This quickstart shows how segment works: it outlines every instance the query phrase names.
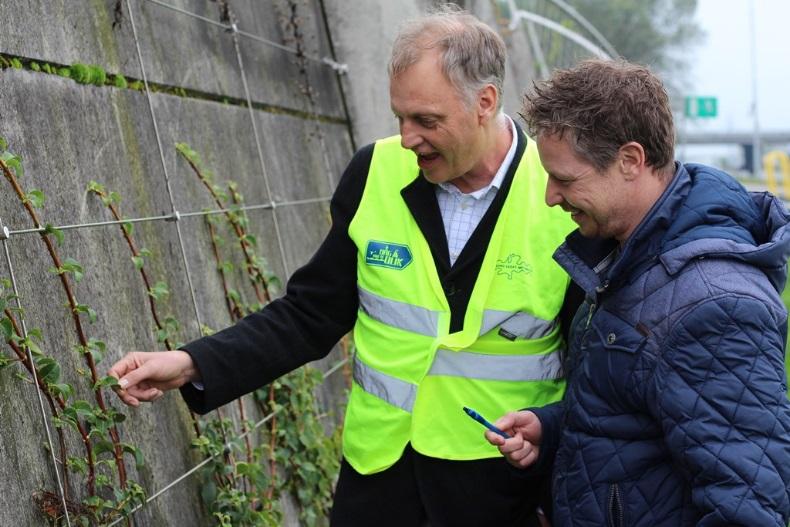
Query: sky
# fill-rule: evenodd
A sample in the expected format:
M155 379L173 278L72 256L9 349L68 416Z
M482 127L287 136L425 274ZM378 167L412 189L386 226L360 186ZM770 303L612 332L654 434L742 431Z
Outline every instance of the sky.
M696 20L707 35L689 54L691 95L713 96L718 98L718 117L709 119L700 119L692 123L677 123L691 131L751 132L754 128L754 120L752 112L753 88L750 10L754 7L757 80L757 101L759 126L762 131L790 131L790 0L698 0ZM709 162L702 159L689 159Z

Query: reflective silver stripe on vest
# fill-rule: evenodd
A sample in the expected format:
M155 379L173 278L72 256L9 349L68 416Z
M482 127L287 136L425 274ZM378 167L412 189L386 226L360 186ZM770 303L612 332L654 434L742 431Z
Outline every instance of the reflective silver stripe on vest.
M411 412L416 398L417 386L402 380L383 373L365 364L357 357L355 356L353 370L353 379L364 391L408 412Z
M527 313L521 312L512 312L493 310L485 310L483 314L483 318L479 335L483 335L490 331L498 326L518 338L533 339L541 338L551 333L557 324L556 320L548 321L541 319Z
M561 362L559 350L544 355L494 355L463 351L458 352L445 349L438 349L432 367L427 375L441 375L486 380L515 381L532 381L553 380L561 377Z
M361 310L372 318L386 325L423 335L434 337L438 336L438 325L439 313L417 306L385 298L359 287L359 301Z

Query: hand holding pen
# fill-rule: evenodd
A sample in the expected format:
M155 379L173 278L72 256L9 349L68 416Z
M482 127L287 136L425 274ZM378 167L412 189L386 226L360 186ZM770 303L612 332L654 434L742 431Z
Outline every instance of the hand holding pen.
M537 416L532 411L524 410L506 414L494 422L492 426L508 436L507 438L489 429L485 432L485 436L489 443L497 447L510 464L518 468L525 468L531 465L538 459L542 435L542 425Z

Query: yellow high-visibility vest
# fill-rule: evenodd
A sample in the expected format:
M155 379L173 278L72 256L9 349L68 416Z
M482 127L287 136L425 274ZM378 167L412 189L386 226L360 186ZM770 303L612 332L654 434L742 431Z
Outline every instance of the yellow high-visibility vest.
M382 471L396 462L409 441L415 450L430 457L457 460L492 458L501 455L483 437L484 429L464 414L462 407L470 407L493 420L508 411L559 401L565 388L561 375L560 350L563 344L557 319L570 278L552 259L553 252L576 226L564 211L545 205L546 174L540 163L535 143L530 139L518 167L489 243L465 315L462 331L449 333L451 314L429 246L399 192L420 174L414 153L401 147L399 135L376 142L361 203L349 226L349 235L358 248L359 313L354 332L356 351L352 386L343 431L343 456L362 475Z

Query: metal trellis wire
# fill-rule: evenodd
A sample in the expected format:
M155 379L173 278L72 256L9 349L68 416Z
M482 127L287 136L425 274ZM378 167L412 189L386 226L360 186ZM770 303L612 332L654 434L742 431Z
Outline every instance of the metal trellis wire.
M348 67L328 57L318 57L306 54L302 50L283 45L239 29L235 22L227 25L158 0L138 0L138 3L146 2L160 6L223 28L232 36L257 152L258 159L266 190L271 202L235 207L186 212L179 212L176 207L154 106L142 54L131 0L125 0L152 124L157 144L171 210L170 214L125 219L117 221L104 221L62 225L53 228L61 231L159 221L169 221L175 224L177 237L198 329L202 324L180 224L181 219L233 212L271 209L276 233L280 258L287 279L290 275L285 256L285 250L277 216L277 208L329 202L332 197L322 197L278 202L273 198L241 52L239 44L239 35L329 67L339 74L346 74ZM41 392L37 390L42 419L55 472L66 524L70 527L71 523L66 495L53 444L52 436ZM11 230L0 222L0 236L17 305L21 310L21 304L14 272L7 244L12 237L28 234L40 234L45 228L34 228ZM116 519L110 526L118 524L180 483L215 458L217 454L207 458L147 498L144 503L134 508L128 516ZM228 441L224 447L229 450L232 442L242 439L275 417L281 410L277 410L261 419L245 432ZM330 187L335 187L324 137L319 134L322 154ZM323 374L322 382L349 362L347 358L340 361ZM21 319L23 338L28 337L25 321ZM35 365L31 352L28 346L28 360ZM314 114L314 101L310 99L310 107ZM33 381L37 383L35 368L33 368Z
M329 202L332 197L320 197L298 200L259 204L247 205L231 208L210 209L201 211L181 212L166 215L162 215L95 222L82 223L78 224L56 225L51 228L62 231L78 229L91 228L129 224L160 221L175 221L179 219L212 215L223 214L230 212L273 209L274 205L279 208L309 204ZM14 230L8 230L8 237L27 234L38 233L46 231L46 227Z
M230 451L233 442L241 440L275 417L282 411L284 407L280 408L267 415L255 423L245 432L225 443L223 451L209 456L174 480L147 498L144 503L137 506L130 511L129 515L133 514L160 497L168 491L197 471L218 456ZM323 374L323 381L347 364L348 359L346 358L341 360ZM106 527L112 527L125 519L119 518Z
M65 495L62 479L55 454L54 446L41 391L38 387L39 384L34 360L30 346L26 346L27 354L27 360L29 361L31 373L33 377L33 383L36 388L41 415L46 434L47 442L55 473L57 482L59 495L62 505L67 526L71 527L70 515ZM3 244L5 259L17 307L21 311L22 307L21 303L16 279L8 247L8 240L10 236L10 230L0 222L0 240ZM24 317L21 317L21 323L22 335L24 339L28 338L27 326Z
M268 45L289 53L303 56L309 60L329 67L340 74L345 74L348 70L348 65L344 63L339 63L329 57L318 57L308 54L306 54L295 48L284 45L254 34L237 29L235 23L225 23L217 21L158 0L144 0L151 3L203 21L212 25L223 28L227 31L232 31L242 36Z

